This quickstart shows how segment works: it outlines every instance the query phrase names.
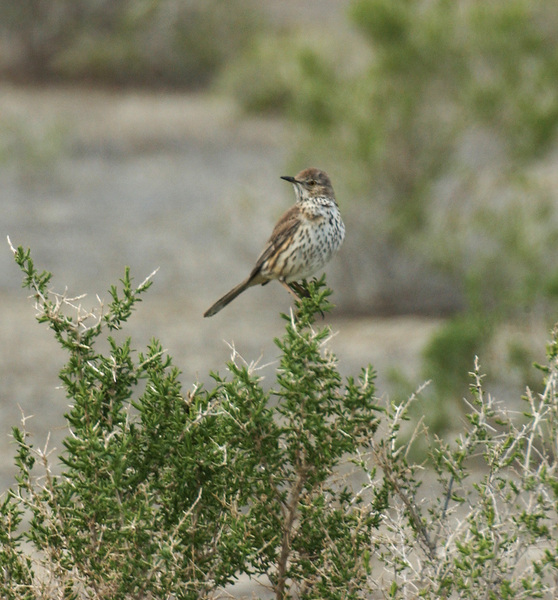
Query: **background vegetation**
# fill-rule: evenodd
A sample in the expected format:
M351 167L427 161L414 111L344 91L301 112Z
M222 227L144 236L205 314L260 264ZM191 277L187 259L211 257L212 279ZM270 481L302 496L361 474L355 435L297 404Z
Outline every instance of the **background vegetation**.
M3 35L4 58L0 63L4 76L21 81L84 81L115 85L138 85L174 87L200 87L210 82L218 69L249 43L259 21L258 12L251 0L234 0L234 8L221 0L191 0L184 2L173 0L52 0L24 0L16 2L0 0L0 31Z
M348 214L352 236L347 242L354 258L344 273L355 311L457 313L425 350L424 377L433 378L436 403L450 394L462 394L464 377L475 353L489 354L498 323L556 314L557 180L548 173L554 169L558 118L558 56L554 48L558 13L555 3L518 0L502 2L413 2L405 0L358 0L350 4L349 19L359 33L361 45L354 47L354 54L338 52L327 37L318 45L306 33L261 40L227 77L224 84L250 110L284 113L304 127L306 135L292 160L298 164L309 156L341 173L342 198L351 198ZM533 348L513 341L503 359L509 372L524 368ZM494 371L503 367L488 363L487 368ZM247 77L257 83L248 88Z

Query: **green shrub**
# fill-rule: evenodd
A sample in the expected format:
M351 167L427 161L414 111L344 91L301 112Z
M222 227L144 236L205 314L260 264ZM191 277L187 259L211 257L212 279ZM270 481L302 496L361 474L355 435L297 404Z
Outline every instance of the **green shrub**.
M384 523L387 534L376 541L375 548L380 562L393 572L391 584L385 583L384 597L401 599L411 597L460 599L497 598L522 599L543 598L549 600L558 592L556 577L558 573L557 518L558 482L556 478L557 456L555 449L556 434L558 365L557 333L555 329L548 351L544 393L537 395L528 390L524 399L524 421L518 423L516 413L484 391L478 360L474 362L470 398L466 403L468 413L459 433L454 440L447 442L431 436L420 421L406 443L399 447L400 430L417 398L413 395L404 403L390 406L386 415L387 433L371 445L375 463L391 485L390 510ZM432 473L411 460L413 445L427 444L433 467ZM453 416L454 426L463 419Z
M302 301L298 316L287 316L285 336L275 341L282 354L273 391L264 391L257 369L230 362L230 379L213 374L216 384L212 391L197 387L183 394L178 370L155 339L144 353L134 351L130 338L121 338L120 331L151 282L147 279L134 289L128 269L119 287L111 287L111 304L92 314L75 308L72 300L49 291L50 273L36 271L29 253L20 248L14 254L37 301L40 322L46 322L69 357L59 374L71 405L66 417L70 432L64 441L61 476L52 477L48 458L30 444L26 428L13 428L16 445L17 484L3 498L0 513L3 546L0 552L0 587L5 598L49 597L88 598L201 598L236 580L241 573L265 576L279 599L303 592L306 598L357 598L367 578L370 556L368 549L371 531L378 526L387 497L381 485L365 497L354 494L348 483L333 471L347 456L356 458L378 426L372 369L364 369L359 379L343 382L336 368L336 358L323 347L330 329L313 330L314 313L330 309L322 282L310 285L311 298ZM22 546L24 539L33 546L33 560ZM29 528L21 529L23 513L30 515ZM46 474L45 480L36 476L37 460ZM97 349L100 341L108 342L106 354Z
M269 31L254 37L253 43L236 57L218 79L218 88L232 96L248 111L266 114L286 114L299 122L322 127L335 120L331 105L333 95L329 86L341 76L349 58L356 50L365 51L362 44L351 43L332 32L325 39L320 30L314 31L309 26L302 29L288 30L272 36Z
M297 304L297 312L285 316L285 333L276 343L281 355L271 391L263 389L256 364L228 363L229 378L213 374L216 385L210 391L197 386L183 394L177 367L155 339L142 354L121 333L135 306L150 285L150 277L134 288L127 269L120 285L110 288L111 303L87 314L72 299L49 290L50 273L36 271L28 251L18 248L14 256L36 301L39 322L47 323L69 358L59 374L71 406L66 416L69 430L60 459L63 472L54 476L50 456L31 444L25 424L13 429L18 472L13 487L0 498L0 593L8 600L40 598L216 598L242 575L254 576L279 599L447 598L552 599L558 592L558 451L558 328L553 334L544 371L544 390L539 396L527 390L521 423L484 390L479 365L475 360L465 423L454 441L437 439L419 422L404 444L401 437L417 395L402 403L381 405L374 396L373 369L364 368L358 380L340 378L335 357L328 348L329 328L315 328L314 315L331 309L323 280L309 283L309 297ZM416 442L429 448L431 471L410 459Z
M432 381L441 394L451 393L457 388L466 391L469 381L469 372L475 356L482 356L483 343L491 337L490 325L483 319L466 316L452 319L443 325L439 332L434 334L423 351L425 376Z

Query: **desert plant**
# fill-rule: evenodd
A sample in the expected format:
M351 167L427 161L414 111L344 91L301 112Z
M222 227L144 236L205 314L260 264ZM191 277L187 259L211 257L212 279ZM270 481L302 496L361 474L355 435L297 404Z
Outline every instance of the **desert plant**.
M430 435L420 421L407 444L399 445L400 430L418 396L413 395L404 403L387 408L388 433L378 442L372 441L372 452L378 473L384 473L391 489L390 511L374 544L378 559L385 569L383 589L385 598L511 599L554 598L558 592L558 547L557 480L558 342L556 329L548 351L548 365L542 368L546 375L544 392L539 396L528 389L524 399L524 413L519 415L485 392L478 359L471 374L471 395L467 402L467 415L460 434L451 442ZM430 448L432 470L428 473L410 459L413 444L426 441Z
M257 366L234 355L227 379L215 373L213 390L196 387L183 395L178 371L157 341L136 355L129 338L117 340L137 302L150 285L150 277L134 288L127 270L120 286L111 288L111 303L100 310L85 313L75 299L49 291L50 273L36 271L29 252L19 248L13 253L35 298L39 321L47 323L70 358L59 374L71 404L60 475L54 475L50 454L31 445L25 421L13 430L18 471L14 485L0 500L0 592L9 600L40 598L214 598L228 596L227 586L243 574L255 577L279 599L437 598L458 599L555 598L558 591L558 329L554 330L543 371L544 389L540 395L527 390L522 414L514 413L485 392L479 362L475 359L463 425L454 417L454 428L461 431L453 441L436 438L419 419L408 436L410 408L421 399L422 388L402 403L380 402L374 397L373 370L364 368L359 379L342 381L327 343L331 331L315 327L314 314L331 309L323 280L308 283L309 294L286 319L285 334L276 342L281 355L273 389L263 390ZM413 460L413 446L418 443L429 447L429 461L421 465Z
M120 335L134 307L151 284L149 278L135 288L127 269L119 287L110 288L112 302L96 311L83 311L74 299L49 291L50 273L37 271L28 251L18 248L14 255L35 298L39 321L47 323L69 356L59 375L72 406L66 416L70 433L64 440L61 475L53 476L49 455L30 444L26 426L13 428L18 472L16 484L2 499L0 569L3 598L202 598L211 596L244 573L264 577L278 599L296 595L308 598L359 598L365 586L370 561L369 540L386 504L386 489L381 485L369 496L356 495L335 468L348 456L355 456L368 442L378 424L372 369L364 369L359 379L342 382L334 356L324 347L330 329L313 329L314 314L330 309L323 281L309 284L310 297L301 302L297 314L286 315L286 332L276 343L282 354L273 391L263 391L256 366L229 362L229 379L214 374L216 385L211 391L197 387L183 395L178 370L155 339L144 353L136 353L130 339ZM22 517L28 518L28 527L22 527ZM23 540L34 549L30 555ZM106 353L98 349L106 342Z

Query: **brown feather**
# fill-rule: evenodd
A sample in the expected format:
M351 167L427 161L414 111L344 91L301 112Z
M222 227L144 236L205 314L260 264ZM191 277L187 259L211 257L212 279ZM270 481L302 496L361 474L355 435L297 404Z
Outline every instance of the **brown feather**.
M273 256L277 259L279 254L278 249L291 240L294 233L300 225L301 212L298 205L294 205L284 213L274 228L272 233L264 249L258 258L255 266L250 276L252 276L261 271L263 265ZM270 263L270 269L274 263Z
M298 297L293 287L298 279L310 276L327 262L343 242L345 231L338 209L330 179L326 173L314 168L302 170L296 177L285 176L281 178L293 184L298 202L283 214L274 228L249 277L227 293L210 307L203 316L208 317L214 315L249 287L260 284L264 285L273 280L278 280L289 292ZM300 295L303 288L296 287Z
M260 284L266 283L268 280L263 279L258 273L252 273L249 277L231 290L217 301L204 313L204 317L209 317L216 314L243 292L250 287Z

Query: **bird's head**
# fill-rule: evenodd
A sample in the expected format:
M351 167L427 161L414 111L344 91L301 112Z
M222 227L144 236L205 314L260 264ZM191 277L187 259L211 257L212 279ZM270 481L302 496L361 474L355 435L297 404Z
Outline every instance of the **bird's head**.
M326 172L320 170L315 168L307 168L298 173L295 177L289 176L282 176L281 178L292 183L295 189L298 200L302 200L316 198L327 198L335 200L335 194L329 177Z

